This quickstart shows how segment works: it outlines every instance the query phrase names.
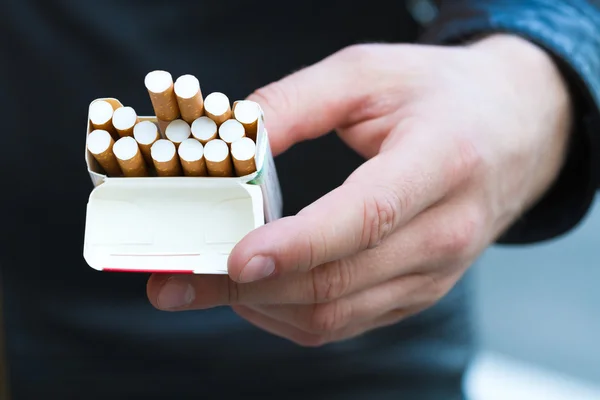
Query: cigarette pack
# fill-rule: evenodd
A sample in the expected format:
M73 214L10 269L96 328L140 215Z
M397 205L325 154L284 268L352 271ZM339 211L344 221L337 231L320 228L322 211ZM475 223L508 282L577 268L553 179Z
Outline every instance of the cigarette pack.
M198 274L227 274L227 259L234 246L250 231L281 216L282 208L282 197L267 132L264 126L264 115L260 109L256 142L256 172L242 177L199 177L185 176L163 177L119 177L107 176L86 146L86 164L93 186L87 205L83 256L90 267L101 271L189 273ZM116 99L104 98L93 101L106 100L116 108L124 106ZM158 125L159 121L154 117L140 117L140 121L152 121ZM93 129L88 115L86 138Z

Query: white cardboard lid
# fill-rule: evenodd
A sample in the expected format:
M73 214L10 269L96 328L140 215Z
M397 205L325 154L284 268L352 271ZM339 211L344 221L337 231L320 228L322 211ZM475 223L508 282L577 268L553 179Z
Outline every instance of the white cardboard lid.
M262 193L259 186L231 182L217 177L210 181L182 177L169 179L155 178L133 178L109 179L93 190L88 201L85 233L84 258L91 267L98 270L114 271L161 272L183 272L201 274L227 274L227 258L235 244L251 231L264 223Z
M194 177L148 177L138 178L106 177L86 148L86 162L94 187L88 199L84 243L84 257L89 266L97 270L131 272L173 272L203 274L227 274L227 260L232 249L247 233L265 223L264 186L248 183L258 176L256 172L246 177L236 178ZM259 123L259 148L264 148L268 142L261 119ZM258 154L257 167L261 170L266 154ZM117 99L96 99L108 101L116 107L123 106ZM140 117L139 119L157 121L152 117ZM92 130L88 119L87 134Z

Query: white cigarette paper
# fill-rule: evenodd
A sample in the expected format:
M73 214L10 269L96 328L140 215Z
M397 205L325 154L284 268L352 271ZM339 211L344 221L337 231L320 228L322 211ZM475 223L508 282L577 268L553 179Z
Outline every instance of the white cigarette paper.
M255 155L256 153L256 146L254 141L248 137L244 137L232 143L231 148L231 153L234 166L237 176L243 176L248 175L256 171Z
M217 138L218 132L218 126L213 120L206 116L202 116L194 121L191 126L191 132L194 138L198 140L204 145L211 140Z
M133 136L133 130L135 125L139 120L137 114L133 108L128 106L129 107L122 107L115 110L112 119L113 126L121 137L128 136Z
M113 148L114 153L125 176L130 177L144 177L148 176L148 172L146 164L139 148L138 144L133 137L127 136L118 140L115 144Z
M246 100L235 102L233 111L234 115L234 118L238 121L244 126L246 135L256 141L257 130L258 124L258 120L260 117L260 109L258 103L252 101Z
M183 120L178 119L173 121L167 126L165 134L166 138L174 143L177 148L180 143L189 138L191 134L191 129L189 124Z
M231 119L224 122L219 128L219 138L228 144L230 144L240 139L245 136L245 130L242 124L238 121L234 119Z
M203 115L204 111L203 98L198 79L192 75L181 75L176 81L174 85L174 90L177 97L181 118L189 124L191 124L198 118Z
M191 138L182 142L178 149L178 152L182 166L183 171L185 176L207 176L207 171L204 156L204 147L198 140Z
M214 139L206 144L204 148L204 155L206 162L208 173L210 176L217 177L230 177L234 176L232 163L228 145L223 141L219 139Z
M174 90L174 85L172 76L168 71L156 70L147 74L144 82L150 97L157 119L162 121L169 122L176 119L180 116L180 112L176 96Z
M103 130L109 133L114 139L119 137L118 136L112 122L113 116L115 111L112 105L108 102L104 100L97 100L92 103L90 107L89 114L90 120L93 130Z
M90 152L104 170L108 176L119 176L123 174L113 151L114 144L114 140L110 134L110 133L104 130L97 129L93 131L88 135L87 142L87 147Z
M156 124L151 121L142 121L134 126L133 133L134 138L138 143L142 152L147 163L151 165L152 164L151 151L151 147L156 141L160 139L160 135L157 128Z
M181 176L181 165L178 157L177 156L177 151L175 146L171 141L164 139L159 139L151 146L151 154L156 171L158 176Z
M219 127L222 123L231 118L232 113L231 109L231 105L228 97L224 94L220 92L214 92L209 94L204 101L204 106L206 115L216 122Z

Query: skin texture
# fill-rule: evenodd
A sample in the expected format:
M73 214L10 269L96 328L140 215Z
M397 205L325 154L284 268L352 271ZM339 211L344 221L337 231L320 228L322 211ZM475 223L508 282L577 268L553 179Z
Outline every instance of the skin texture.
M255 229L236 245L229 259L229 276L183 276L153 275L148 282L147 292L150 302L159 309L177 311L230 305L238 314L260 328L304 346L317 346L350 338L376 328L396 323L435 304L452 288L479 255L516 219L540 198L556 178L563 163L571 129L571 101L565 83L550 57L530 42L508 35L493 35L461 47L445 47L398 44L357 45L346 49L257 91L249 97L263 106L274 153L279 154L296 143L334 131L352 148L368 159L339 187L296 214Z

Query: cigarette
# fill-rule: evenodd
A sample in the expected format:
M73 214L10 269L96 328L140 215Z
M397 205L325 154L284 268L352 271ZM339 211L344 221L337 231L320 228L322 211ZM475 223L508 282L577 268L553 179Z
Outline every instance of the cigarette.
M232 143L231 148L231 154L235 170L237 176L244 176L255 172L256 170L255 156L256 152L256 145L254 141L248 137L244 137Z
M207 96L204 102L205 114L213 120L219 126L227 120L231 118L232 113L229 98L225 94L218 92L213 92Z
M167 139L174 143L175 147L179 147L180 143L189 138L191 134L191 129L189 124L183 120L178 119L171 122L166 128L165 135Z
M174 85L174 90L176 95L179 108L181 114L181 118L189 124L191 124L204 113L204 103L200 86L198 79L192 75L181 75L176 81Z
M246 100L234 102L233 114L235 119L241 123L244 127L246 135L255 141L257 136L258 120L260 116L260 109L257 103L252 101Z
M114 140L110 134L110 133L105 130L98 129L93 131L88 135L87 142L87 147L90 152L104 170L108 176L121 176L122 172L118 162L113 152Z
M217 138L218 133L218 129L217 125L213 120L206 116L202 116L194 121L191 126L191 132L194 138L195 138L201 142L204 145L210 141Z
M125 136L116 141L113 148L114 153L125 176L128 177L144 177L148 176L148 170L138 144L133 137Z
M198 140L191 138L182 142L178 149L178 151L184 175L189 176L206 176L207 172L206 163L204 157L204 147Z
M152 165L151 148L152 144L161 138L157 128L156 124L150 121L143 121L138 123L134 126L133 133L134 138L138 143L141 151L146 161L150 165Z
M204 156L206 163L208 175L214 177L233 177L233 166L228 145L223 141L219 139L214 139L206 144L204 147Z
M103 100L98 100L93 102L90 106L89 113L92 130L103 130L109 133L114 139L119 137L113 125L112 121L115 110L111 104L107 101Z
M242 124L238 121L234 119L231 119L224 122L219 128L219 138L229 145L245 136L245 130Z
M122 107L116 110L115 110L113 115L112 120L113 125L120 137L133 136L134 127L139 121L137 114L132 107Z
M178 157L177 156L177 151L175 146L171 141L164 139L159 139L151 146L151 154L156 171L158 176L164 177L167 176L181 176L181 165Z
M171 74L168 71L156 70L147 74L145 78L145 85L149 94L156 117L160 120L169 122L179 118L180 112L176 96L174 90L174 85Z

